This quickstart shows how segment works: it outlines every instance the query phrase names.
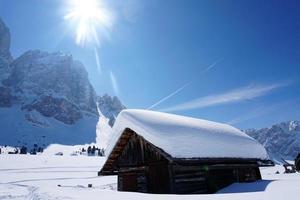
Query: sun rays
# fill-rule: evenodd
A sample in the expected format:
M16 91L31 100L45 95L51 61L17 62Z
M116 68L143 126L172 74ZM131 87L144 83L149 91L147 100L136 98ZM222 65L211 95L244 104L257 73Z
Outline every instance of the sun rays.
M103 38L109 37L109 33L113 25L114 19L112 12L109 10L103 0L68 0L68 11L64 18L65 20L69 21L71 25L74 25L75 39L77 45L84 46L90 43L94 45L99 46Z

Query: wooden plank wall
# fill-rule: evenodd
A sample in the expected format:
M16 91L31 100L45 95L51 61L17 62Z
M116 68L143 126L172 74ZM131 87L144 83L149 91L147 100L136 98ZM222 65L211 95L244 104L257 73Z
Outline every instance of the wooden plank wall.
M158 151L149 143L141 137L134 133L133 132L130 138L127 142L127 143L117 161L119 167L141 166L144 166L150 164L148 163L166 162L168 162L167 161L163 155Z
M214 193L223 188L235 182L246 182L253 181L261 179L258 167L249 167L246 165L237 167L228 165L226 168L209 166L210 165L196 165L192 166L184 165L178 165L174 164L171 168L172 178L172 187L171 192L177 194L197 194Z
M146 170L144 169L140 169L142 170L135 170L131 171L119 172L118 179L118 191L130 191L143 192L143 193L147 192L147 185ZM125 180L127 176L129 176L132 175L135 180ZM135 188L128 188L128 185L135 185ZM130 181L134 183L132 183L128 182Z
M198 166L190 166L174 165L172 171L173 177L172 175L173 180L172 189L172 193L181 194L195 194L199 193L199 194L208 192L207 181L207 173L205 169L204 168L202 169Z

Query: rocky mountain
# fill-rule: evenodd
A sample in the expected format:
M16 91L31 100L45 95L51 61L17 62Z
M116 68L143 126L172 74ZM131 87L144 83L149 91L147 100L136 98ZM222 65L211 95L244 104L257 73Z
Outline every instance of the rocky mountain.
M281 158L290 159L294 160L300 151L300 121L288 121L273 125L269 128L265 128L257 130L255 129L250 129L245 131L246 133L257 140L265 147L269 154L271 158L275 159L280 161Z
M78 61L73 60L72 56L61 53L49 53L36 50L34 51L28 51L13 61L10 65L11 72L7 79L2 81L3 85L11 89L11 93L8 95L12 97L9 104L17 103L22 104L22 110L31 111L35 110L45 116L54 118L66 124L74 124L77 120L83 116L83 112L89 112L95 114L97 114L96 102L97 98L94 90L89 81L87 72L82 64Z
M10 46L10 34L9 30L5 25L1 19L0 20L0 84L1 86L1 81L7 77L10 71L9 65L12 61L12 57L9 50Z
M106 94L105 95L97 97L97 102L101 113L109 119L109 125L112 126L115 121L116 116L121 112L121 110L125 109L125 107L116 96L112 97Z
M0 120L0 145L30 145L34 144L43 145L47 145L52 143L69 144L81 144L95 142L96 138L96 127L100 113L109 120L111 126L114 122L114 118L124 107L117 97L111 97L107 95L101 96L97 96L95 91L89 80L87 71L81 62L74 60L72 56L61 52L51 53L34 50L28 51L14 60L9 52L10 44L10 31L0 19Z

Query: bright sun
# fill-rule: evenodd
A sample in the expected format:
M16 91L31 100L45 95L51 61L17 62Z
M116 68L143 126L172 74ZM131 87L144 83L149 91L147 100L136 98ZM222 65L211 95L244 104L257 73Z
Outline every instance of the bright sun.
M112 14L107 8L102 0L70 0L69 11L64 17L65 19L70 21L71 23L75 25L76 33L76 44L83 46L87 44L88 42L92 42L99 46L101 37L107 37L110 29L112 28L113 23L113 19Z

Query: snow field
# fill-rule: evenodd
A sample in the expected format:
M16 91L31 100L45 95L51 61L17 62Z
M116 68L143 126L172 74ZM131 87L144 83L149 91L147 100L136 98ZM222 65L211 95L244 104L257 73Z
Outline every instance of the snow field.
M260 169L264 180L252 183L236 183L222 190L217 194L201 195L163 195L147 194L127 192L119 192L116 190L117 184L117 176L104 176L98 177L97 174L104 162L105 158L101 157L75 156L56 156L51 154L33 155L6 155L0 155L0 200L13 199L30 199L49 200L60 199L89 200L98 199L118 200L122 199L129 200L140 199L151 200L155 199L162 200L184 200L188 199L193 200L250 200L293 200L298 200L300 193L300 174L283 174L283 166L278 166ZM92 188L88 188L88 184L92 184ZM277 170L281 174L274 174Z

